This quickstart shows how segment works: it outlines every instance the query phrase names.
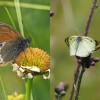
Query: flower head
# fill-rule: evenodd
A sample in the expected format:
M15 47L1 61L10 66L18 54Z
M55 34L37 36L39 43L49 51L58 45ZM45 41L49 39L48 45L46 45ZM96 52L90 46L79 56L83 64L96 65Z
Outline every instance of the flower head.
M13 61L13 67L14 65L13 70L16 71L17 71L18 76L24 77L22 76L27 76L31 78L34 76L32 75L36 75L40 73L43 73L49 70L47 69L50 69L50 56L44 51L38 48L30 48L32 47L28 48L24 51L19 54L17 58Z

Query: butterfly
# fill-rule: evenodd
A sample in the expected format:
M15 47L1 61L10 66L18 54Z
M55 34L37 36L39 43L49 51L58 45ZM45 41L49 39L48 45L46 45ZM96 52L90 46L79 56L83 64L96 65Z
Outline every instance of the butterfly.
M21 36L17 31L10 26L6 24L0 24L0 66L4 66L9 62L11 61L18 56L20 52L25 50L28 46L31 41L31 38L26 38L26 39Z
M85 36L72 36L67 38L66 37L65 41L68 46L70 49L70 55L73 56L86 57L90 55L96 48L97 44L98 45L97 41L96 41L93 39L89 37Z

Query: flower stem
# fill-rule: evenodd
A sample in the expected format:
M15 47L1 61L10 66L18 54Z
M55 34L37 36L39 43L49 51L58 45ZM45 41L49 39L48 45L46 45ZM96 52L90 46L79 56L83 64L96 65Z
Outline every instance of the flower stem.
M79 100L78 99L80 88L82 78L85 71L85 69L86 68L82 67L79 78L77 85L76 93L75 98L75 100Z
M77 82L78 77L79 77L80 65L81 64L78 64L76 70L74 74L74 80L71 92L69 100L72 100L74 94L75 88L75 86Z
M32 90L32 80L34 79L27 79L26 82L26 89L25 100L30 100L31 94L31 90L32 92L31 88Z
M87 36L90 25L92 17L96 7L97 7L96 4L97 4L97 0L94 0L90 13L86 24L84 35Z

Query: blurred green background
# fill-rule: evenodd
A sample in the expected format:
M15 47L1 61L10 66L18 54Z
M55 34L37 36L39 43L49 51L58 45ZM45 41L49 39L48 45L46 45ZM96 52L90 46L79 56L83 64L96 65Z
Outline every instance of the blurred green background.
M68 83L70 87L69 88L67 92L65 98L64 96L63 100L68 100L72 86L73 80L74 71L75 71L77 65L76 62L76 58L69 55L69 49L67 45L66 45L64 41L65 39L66 38L73 35L82 35L82 34L84 31L88 17L91 7L93 3L93 0L55 0L51 0L51 12L52 10L55 14L54 16L50 18L50 42L51 66L51 85L50 94L51 92L50 99L53 100L54 100L54 86L55 88L58 84L58 83L62 81L63 82ZM100 100L100 62L95 65L95 66L88 69L86 71L82 80L81 88L79 98L79 100ZM97 9L96 9L92 19L90 27L88 36L96 40L100 41L100 2L97 3L98 7ZM100 57L100 50L99 50L95 52L93 54L94 57Z
M24 29L25 37L31 37L32 39L32 44L31 42L30 46L35 47L41 48L49 54L50 54L50 20L49 16L50 16L49 12L51 11L47 10L41 10L35 9L21 8L22 16L23 25ZM12 71L12 66L10 65L5 67L0 67L0 78L1 76L0 83L0 100L6 100L4 96L4 90L3 92L2 82L4 87L4 88L6 96L7 95L12 95L15 91L19 94L24 94L25 92L25 81L18 77L15 72ZM34 84L33 88L36 100L49 100L50 96L50 81L48 80L44 80L42 76L39 76L35 77L33 82ZM2 7L0 3L0 22L6 23L12 26L11 20L10 20L6 11L4 8L5 6L8 9L16 27L17 27L17 31L19 31L18 23L16 14L15 7L3 5ZM50 1L48 0L20 0L20 2L34 4L39 4L43 5L48 6L50 5ZM4 1L5 0L0 0L0 1ZM14 0L10 0L8 1L12 1Z

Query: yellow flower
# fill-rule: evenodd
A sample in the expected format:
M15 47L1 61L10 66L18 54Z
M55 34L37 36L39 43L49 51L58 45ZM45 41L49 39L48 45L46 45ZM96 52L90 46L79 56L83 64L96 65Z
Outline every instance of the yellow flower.
M40 73L43 73L49 70L50 68L50 56L44 51L38 48L30 48L32 47L28 48L24 51L19 54L17 58L13 61L13 67L14 65L13 70L16 71L17 71L18 76L24 77L28 76L26 77L32 78L34 74L36 75Z
M8 96L8 100L24 100L25 99L25 95L23 94L19 94L16 92L15 91L13 95L8 95L7 98Z

